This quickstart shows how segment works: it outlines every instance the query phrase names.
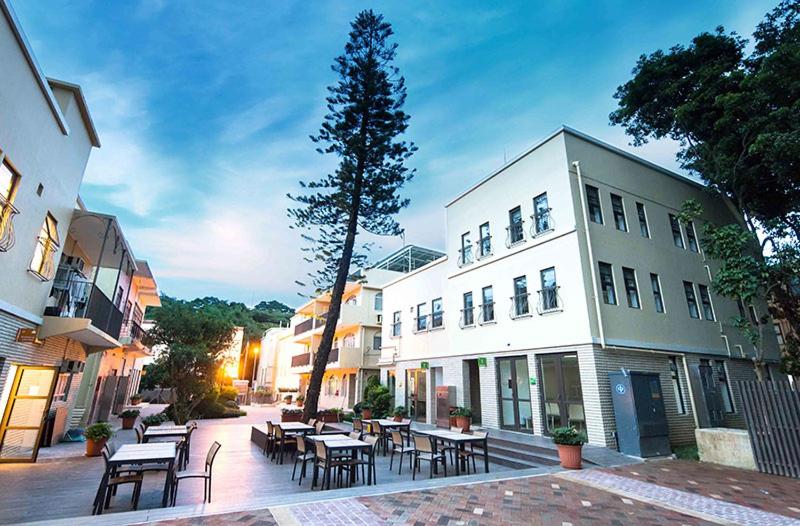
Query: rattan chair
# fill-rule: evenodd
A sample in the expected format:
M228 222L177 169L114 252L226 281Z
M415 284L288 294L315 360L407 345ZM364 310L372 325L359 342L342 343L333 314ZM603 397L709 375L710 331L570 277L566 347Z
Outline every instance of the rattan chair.
M200 478L204 479L204 502L211 502L212 476L212 469L215 458L218 452L221 447L220 443L215 441L211 446L206 456L205 462L204 471L190 472L185 472L179 473L175 471L173 477L171 503L174 507L176 503L179 481L194 478Z

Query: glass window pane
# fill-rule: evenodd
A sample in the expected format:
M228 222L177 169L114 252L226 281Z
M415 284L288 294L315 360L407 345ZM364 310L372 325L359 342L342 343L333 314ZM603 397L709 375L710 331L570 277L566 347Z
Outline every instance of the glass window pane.
M602 210L600 202L599 191L596 187L586 185L586 190L589 218L593 222L600 224L603 224L603 219Z
M4 161L0 166L0 199L9 199L16 177L11 171L7 164Z
M508 360L498 360L500 384L500 394L502 398L511 398L513 395L513 386L511 382L511 362Z
M621 231L627 231L627 227L626 218L624 210L623 200L620 196L615 194L611 194L612 209L616 228Z
M650 237L649 232L644 204L640 203L636 203L637 209L637 213L639 221L640 227L640 232L643 237L648 238Z

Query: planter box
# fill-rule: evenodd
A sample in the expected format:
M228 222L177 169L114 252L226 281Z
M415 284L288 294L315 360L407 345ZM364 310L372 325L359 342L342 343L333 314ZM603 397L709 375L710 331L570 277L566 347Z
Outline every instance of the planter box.
M338 423L340 420L340 413L321 412L317 414L317 420L326 423Z
M302 419L302 413L290 414L292 413L282 413L281 416L281 421L284 422L300 422Z

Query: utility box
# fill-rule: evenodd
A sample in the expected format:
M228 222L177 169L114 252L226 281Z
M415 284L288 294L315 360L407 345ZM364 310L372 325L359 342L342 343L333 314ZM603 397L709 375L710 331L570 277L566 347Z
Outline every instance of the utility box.
M436 421L437 427L450 428L450 408L456 406L456 390L455 386L436 386Z
M671 455L668 425L659 375L653 372L623 371L609 372L612 397L616 423L618 450L625 454L642 458Z

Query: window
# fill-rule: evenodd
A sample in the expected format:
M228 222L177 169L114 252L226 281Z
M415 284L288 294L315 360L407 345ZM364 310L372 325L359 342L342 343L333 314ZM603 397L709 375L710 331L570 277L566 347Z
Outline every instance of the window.
M540 301L541 311L545 312L559 309L558 301L556 277L554 266L540 271L541 288L540 295Z
M393 337L399 337L401 334L401 311L394 311L392 317L392 325L391 327L392 331L391 333Z
M688 242L688 247L692 252L699 253L699 247L695 232L693 223L692 221L688 221L685 226L687 242Z
M381 312L382 310L383 297L382 292L377 292L374 298L374 310Z
M13 204L20 177L14 172L5 160L0 165L0 252L8 251L13 245L14 238L11 234L11 224L12 216L18 212Z
M675 246L681 248L685 248L683 238L681 232L680 224L676 216L669 214L669 218L673 239Z
M474 315L473 296L472 292L467 292L463 294L463 303L462 314L461 319L462 327L470 326L474 325Z
M652 293L653 293L654 300L656 312L660 313L664 313L665 311L663 299L661 291L660 282L659 278L657 274L651 273L650 276Z
M348 348L352 348L356 346L356 338L354 334L348 334L344 336L343 341L343 347Z
M698 283L698 289L704 316L705 319L711 321L715 320L713 308L707 286Z
M612 267L609 263L599 262L599 268L601 289L604 303L611 305L617 305L612 268Z
M513 307L513 317L517 317L527 315L529 312L529 307L527 285L527 281L526 276L521 276L513 279L513 284L514 296L512 297Z
M743 319L747 318L746 317L746 313L744 303L741 299L737 299L737 305L739 313L739 317Z
M748 310L752 324L754 325L758 325L759 323L758 317L755 308L751 303L749 306L748 304Z
M416 313L416 331L423 331L427 330L428 326L427 303L417 304Z
M72 373L60 373L57 380L53 397L53 401L66 401L69 395L69 391L71 386L72 377Z
M534 198L533 202L534 214L534 226L536 235L544 233L553 229L550 214L551 209L549 208L547 195L545 192Z
M586 191L589 214L589 219L593 222L599 224L603 224L603 219L602 210L598 188L586 184Z
M431 301L431 328L439 328L443 326L443 307L441 298L438 298Z
M779 346L783 346L785 343L782 330L780 324L774 322L773 327L776 336L777 342Z
M621 196L615 194L611 194L612 209L615 225L617 229L621 231L627 231L627 225L623 202L623 200Z
M680 414L686 414L686 408L681 387L677 361L677 357L671 356L669 358L672 385L675 394L677 409Z
M30 265L30 271L40 279L44 281L49 281L55 275L55 265L53 261L53 256L58 249L60 244L57 229L57 222L52 215L48 213L42 226L37 241L33 258Z
M700 319L700 316L696 299L693 284L689 282L684 281L683 284L689 312L691 318Z
M382 337L380 333L376 333L373 335L372 348L375 351L380 350L382 346Z
M490 226L489 221L479 226L479 256L484 257L488 256L492 254L492 250L490 230Z
M640 232L642 237L646 238L650 237L645 208L643 203L636 202L637 213L640 227Z
M523 224L521 208L518 206L509 211L509 220L508 233L509 247L524 240Z
M640 304L635 272L633 269L623 267L622 269L628 307L637 309L641 308Z
M459 252L459 258L458 262L460 266L466 265L472 263L472 249L471 242L469 238L471 232L467 232L461 235L461 248Z
M723 404L724 409L726 413L733 413L735 412L729 385L724 361L720 360L715 360L715 365L719 389Z
M481 313L482 323L493 322L495 318L494 311L493 290L492 286L487 286L482 289L482 298Z

